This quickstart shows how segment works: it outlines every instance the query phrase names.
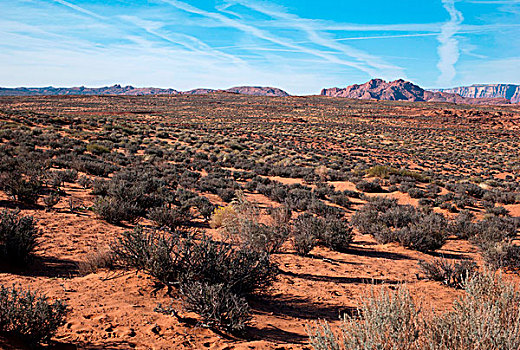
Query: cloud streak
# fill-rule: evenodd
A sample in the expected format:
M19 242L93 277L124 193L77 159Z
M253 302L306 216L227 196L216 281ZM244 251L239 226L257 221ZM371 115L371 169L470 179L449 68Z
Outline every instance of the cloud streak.
M450 15L450 20L442 25L441 32L437 38L439 43L437 50L438 51L439 59L437 66L440 72L437 82L439 85L446 86L452 83L456 75L455 65L459 58L459 42L455 35L461 28L461 24L464 19L462 13L455 8L455 0L442 0L443 6Z
M388 77L392 78L397 77L406 77L404 70L400 67L387 63L379 57L375 56L341 43L323 32L316 29L312 20L306 19L287 12L283 7L274 5L267 3L259 3L255 1L241 0L229 0L228 2L234 4L239 4L253 10L268 16L277 20L282 20L288 28L299 30L305 33L311 43L323 47L334 50L341 55L346 55L365 66L363 71L371 75L371 77Z
M363 72L370 76L378 76L382 71L377 68L386 67L391 67L382 63L378 63L373 65L369 65L359 60L348 60L315 48L311 48L298 44L287 38L277 36L256 26L244 23L240 20L228 17L220 13L207 11L178 0L161 0L164 2L186 12L198 15L216 20L227 26L243 32L265 41L290 49L317 57L321 58L327 62L354 68ZM299 27L308 32L311 41L325 44L327 41L309 28L305 27ZM330 42L326 44L333 46ZM357 54L362 56L362 53Z

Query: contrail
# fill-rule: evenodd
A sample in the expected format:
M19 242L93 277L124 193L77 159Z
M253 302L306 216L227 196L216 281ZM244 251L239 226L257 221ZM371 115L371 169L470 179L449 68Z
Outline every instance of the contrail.
M440 85L446 85L450 84L456 75L455 65L459 58L459 43L455 36L461 28L460 26L463 20L463 16L461 12L456 9L454 0L442 0L443 5L450 15L450 20L442 25L440 33L437 38L440 44L437 49L439 56L439 61L437 66L441 74L440 75L437 82Z

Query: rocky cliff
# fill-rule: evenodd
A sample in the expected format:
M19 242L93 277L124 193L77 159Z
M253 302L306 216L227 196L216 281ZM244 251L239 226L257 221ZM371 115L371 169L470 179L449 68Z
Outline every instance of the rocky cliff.
M506 84L477 84L475 85L459 87L448 89L437 89L431 91L437 91L442 92L459 94L460 96L470 98L504 98L509 100L513 103L520 103L520 85Z

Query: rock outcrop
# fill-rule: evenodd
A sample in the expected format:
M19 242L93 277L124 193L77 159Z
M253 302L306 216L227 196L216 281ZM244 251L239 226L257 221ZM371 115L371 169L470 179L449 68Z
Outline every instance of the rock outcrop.
M336 97L341 97L357 99L378 100L405 101L444 102L476 104L507 104L511 102L504 98L475 98L463 97L457 94L440 91L428 91L410 82L401 79L390 82L387 82L381 79L373 79L361 85L356 84L343 88L337 88L323 89L320 95Z

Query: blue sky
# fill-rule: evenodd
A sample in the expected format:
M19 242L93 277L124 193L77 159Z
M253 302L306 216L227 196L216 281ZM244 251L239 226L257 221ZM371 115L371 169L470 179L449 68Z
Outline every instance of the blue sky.
M184 90L198 87L225 88L238 85L259 85L280 87L294 94L316 94L324 87L341 86L364 82L375 77L389 80L404 78L425 87L446 87L478 83L520 83L520 0L403 0L399 1L383 0L312 0L147 0L0 0L0 86L99 86L119 83L124 85L166 87Z

